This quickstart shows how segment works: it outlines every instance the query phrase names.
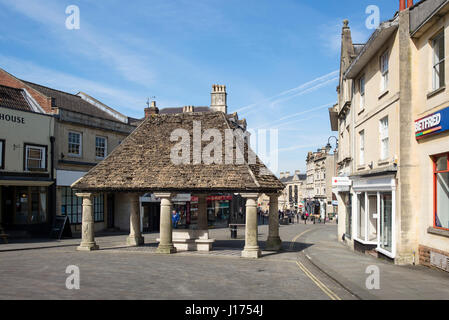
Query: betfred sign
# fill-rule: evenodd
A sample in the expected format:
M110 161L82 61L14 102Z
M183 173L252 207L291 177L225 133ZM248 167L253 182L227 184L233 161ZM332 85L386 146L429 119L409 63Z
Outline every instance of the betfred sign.
M445 108L445 109L415 121L415 135L417 140L421 139L425 137L443 132L449 130L449 108Z
M350 186L352 185L352 181L348 178L350 177L333 177L332 180L332 185L333 187L346 186Z

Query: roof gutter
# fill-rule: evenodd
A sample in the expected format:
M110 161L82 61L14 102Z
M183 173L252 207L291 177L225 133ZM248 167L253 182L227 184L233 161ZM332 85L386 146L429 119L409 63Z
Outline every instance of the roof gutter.
M352 79L356 77L360 72L366 64L381 48L384 44L390 37L399 27L399 23L398 16L392 20L384 22L380 25L372 35L359 54L352 63L344 74L344 79Z

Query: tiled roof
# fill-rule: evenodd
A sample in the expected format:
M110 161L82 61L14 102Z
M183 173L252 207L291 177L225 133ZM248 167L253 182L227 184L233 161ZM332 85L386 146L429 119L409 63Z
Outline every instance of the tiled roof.
M85 191L116 191L139 192L169 191L206 192L275 192L281 190L285 187L265 166L257 157L256 164L231 164L190 164L176 165L172 163L170 155L172 148L179 142L170 142L170 134L177 129L183 129L190 133L190 140L193 141L193 121L200 121L202 130L211 129L217 129L223 136L222 155L223 160L225 149L224 144L225 130L231 128L231 124L222 112L200 112L171 115L155 115L145 121L129 136L105 159L74 184L72 188ZM202 141L202 151L210 142ZM236 147L234 142L234 155ZM192 153L190 157L192 163Z
M25 98L23 90L5 86L0 85L0 106L14 109L27 111L31 111L32 109L29 104Z
M294 176L293 174L293 176L285 177L280 179L281 182L285 184L286 183L294 182L293 180ZM307 175L305 174L299 174L298 177L298 182L303 181L307 179Z
M21 80L26 84L46 96L54 99L54 107L55 107L75 112L93 116L96 117L117 122L118 120L114 117L91 104L84 100L79 96L64 92L33 83L27 81Z

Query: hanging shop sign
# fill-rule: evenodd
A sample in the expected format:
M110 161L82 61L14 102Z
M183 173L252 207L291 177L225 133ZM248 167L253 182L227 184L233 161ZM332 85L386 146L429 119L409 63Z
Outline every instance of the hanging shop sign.
M444 109L437 112L415 121L415 131L416 139L419 140L428 136L444 132L449 130L449 107Z

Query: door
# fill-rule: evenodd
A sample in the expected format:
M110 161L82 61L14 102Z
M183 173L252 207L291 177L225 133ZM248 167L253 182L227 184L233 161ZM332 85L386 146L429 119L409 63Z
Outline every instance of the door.
M113 194L108 194L107 197L107 228L109 229L113 229L115 225L114 217L115 209L115 195Z

